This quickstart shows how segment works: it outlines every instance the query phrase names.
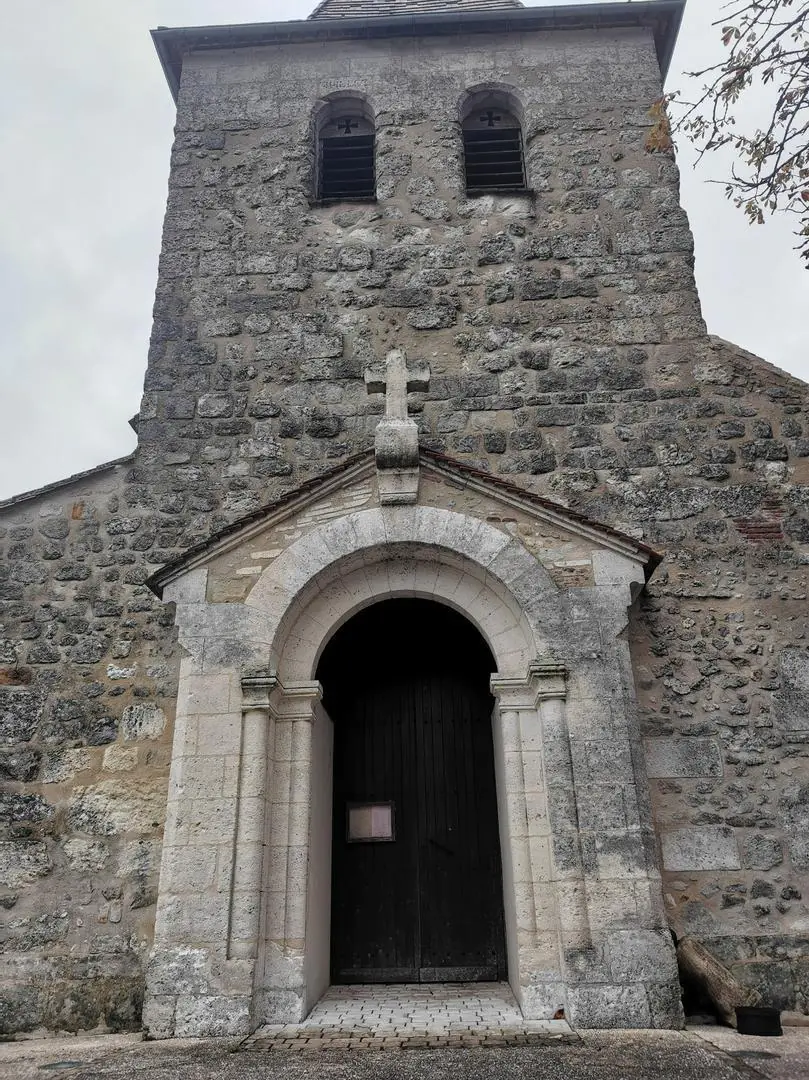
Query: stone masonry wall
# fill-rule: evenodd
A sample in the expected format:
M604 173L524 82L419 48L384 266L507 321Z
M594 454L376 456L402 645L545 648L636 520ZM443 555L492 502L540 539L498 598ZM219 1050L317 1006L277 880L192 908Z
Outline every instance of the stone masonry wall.
M43 1028L72 1031L93 1028L138 1029L143 992L143 966L152 940L176 683L172 616L143 584L149 572L142 547L150 529L126 506L124 482L130 461L0 509L0 906L3 916L0 967L0 1035Z
M809 535L808 388L743 352L706 337L693 280L691 239L672 158L644 150L660 78L650 36L636 31L332 43L201 54L186 59L138 451L134 463L0 511L0 733L6 741L5 857L13 879L5 889L7 980L19 983L2 1023L14 1027L136 1026L142 961L150 939L177 666L172 617L142 585L150 571L190 545L371 444L382 401L365 393L363 367L395 344L432 366L430 391L412 396L424 443L550 496L657 545L666 557L633 618L633 649L672 926L707 940L750 982L766 983L784 1007L809 1007L809 973L798 955L808 936L809 716L805 543ZM505 82L522 101L530 196L464 196L458 106L466 91ZM312 199L314 109L323 96L351 90L366 97L377 118L377 203L318 206Z

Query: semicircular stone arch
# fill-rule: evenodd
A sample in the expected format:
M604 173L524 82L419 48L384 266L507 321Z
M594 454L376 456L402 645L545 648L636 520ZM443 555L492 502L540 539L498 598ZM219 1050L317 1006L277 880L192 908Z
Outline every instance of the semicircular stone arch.
M315 528L290 546L260 577L245 603L265 613L274 629L270 661L283 682L312 679L321 651L333 633L359 609L381 599L397 596L420 596L448 604L470 619L488 642L500 672L523 673L534 658L548 653L560 627L559 592L541 564L514 538L483 521L435 507L359 511Z
M516 87L509 83L493 81L479 83L467 88L459 98L457 104L458 118L462 124L475 109L492 107L503 108L513 115L520 125L524 125L525 111L521 97Z

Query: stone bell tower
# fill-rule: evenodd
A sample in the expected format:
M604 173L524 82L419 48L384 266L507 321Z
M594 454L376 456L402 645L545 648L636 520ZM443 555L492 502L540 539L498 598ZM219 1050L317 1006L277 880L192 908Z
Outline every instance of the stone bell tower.
M676 2L529 10L512 0L325 1L305 23L156 31L157 48L178 101L178 120L153 349L140 423L140 455L150 499L174 509L179 551L150 581L163 598L176 601L181 646L189 653L180 676L168 822L199 819L195 835L168 824L145 1014L153 1034L245 1029L262 1021L292 1022L305 1016L330 982L508 978L526 1018L548 1018L561 1008L579 1025L676 1025L682 1017L671 940L665 924L626 634L626 611L657 560L627 503L596 477L619 460L612 445L618 412L644 408L646 380L665 355L670 366L705 333L692 281L688 224L677 203L675 166L646 150L649 105L657 98L683 6ZM406 598L454 607L482 632L492 659L469 675L471 700L485 702L474 768L497 779L483 824L489 878L498 882L483 923L503 932L450 930L461 916L440 907L454 889L446 853L465 866L473 828L443 788L457 764L414 750L421 801L381 758L358 778L349 761L375 754L352 726L396 652L345 646L361 666L346 685L322 652L339 626L361 608ZM442 880L438 893L424 887L385 921L384 881L398 876L397 904L415 881ZM233 876L199 892L192 867L233 858ZM351 823L363 808L390 831L352 849ZM461 705L439 734L434 710L422 718L436 739L467 739ZM190 948L199 973L194 989L177 991L173 976ZM437 952L428 944L437 918L455 944ZM223 801L215 822L204 800L213 782ZM447 670L429 675L456 685L447 643ZM436 805L447 819L423 831ZM395 701L369 730L382 731Z
M155 31L155 41L179 107L150 363L140 420L140 455L152 499L166 507L166 538L180 548L371 444L382 402L366 394L363 373L395 346L431 368L431 386L411 401L422 445L549 491L581 504L583 480L557 471L561 463L579 473L609 463L611 453L595 435L607 404L563 400L589 392L643 396L645 344L675 352L678 343L704 334L690 267L691 237L677 198L675 166L668 157L647 154L648 106L658 96L680 17L678 2L643 3L622 14L596 6L583 15L523 8L514 0L330 2L304 22L263 26ZM646 262L630 283L624 268L631 259ZM525 33L531 52L520 52L514 36Z

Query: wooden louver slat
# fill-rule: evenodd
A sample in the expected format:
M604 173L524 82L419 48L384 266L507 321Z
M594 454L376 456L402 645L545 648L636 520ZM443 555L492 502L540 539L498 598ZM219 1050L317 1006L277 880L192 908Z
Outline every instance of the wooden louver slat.
M348 137L322 138L320 144L320 199L329 199L374 197L375 191L374 146L374 135L357 135Z
M502 129L466 130L463 134L467 193L475 193L495 189L520 191L525 189L525 178L521 131L517 128Z

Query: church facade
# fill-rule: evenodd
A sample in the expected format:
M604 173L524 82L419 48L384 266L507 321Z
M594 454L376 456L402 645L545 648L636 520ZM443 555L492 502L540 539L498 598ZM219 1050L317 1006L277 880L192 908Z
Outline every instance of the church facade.
M0 506L0 768L3 772L0 903L5 913L1 1030L144 1028L153 1036L245 1034L261 1023L302 1020L331 983L508 981L526 1019L565 1016L578 1027L680 1027L683 1017L673 938L691 936L780 1009L808 1011L809 657L805 640L809 519L809 391L800 381L706 332L693 279L693 239L679 202L677 166L651 115L682 17L682 0L528 9L511 0L325 0L305 22L155 31L154 41L179 107L153 328L135 455Z

